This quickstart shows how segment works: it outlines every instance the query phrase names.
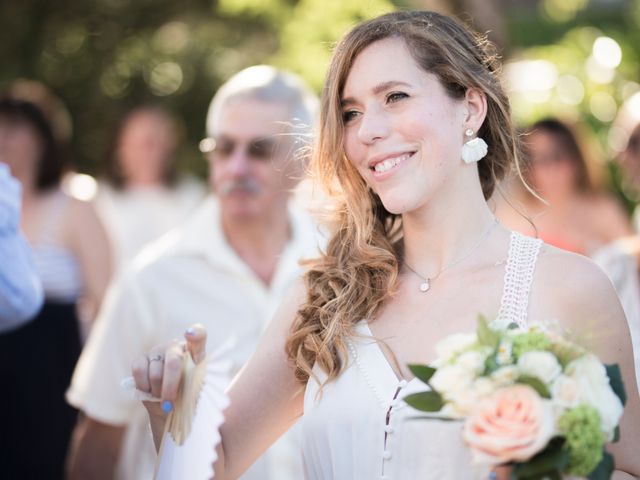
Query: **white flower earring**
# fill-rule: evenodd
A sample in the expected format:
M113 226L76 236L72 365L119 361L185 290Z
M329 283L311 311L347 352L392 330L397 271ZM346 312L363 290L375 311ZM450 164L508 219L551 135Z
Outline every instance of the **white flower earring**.
M477 138L472 138L463 144L461 156L465 163L469 164L472 163L477 162L486 156L488 149L488 145L482 138L476 137ZM465 132L466 137L472 137L474 133L472 129L468 128Z

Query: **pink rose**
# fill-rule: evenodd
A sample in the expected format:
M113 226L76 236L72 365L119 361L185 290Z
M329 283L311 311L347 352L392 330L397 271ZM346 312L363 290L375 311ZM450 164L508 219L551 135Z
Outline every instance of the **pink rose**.
M517 384L497 390L478 404L469 415L465 423L463 437L472 452L474 463L481 464L498 465L512 461L526 461L544 448L554 434L554 417L550 402L541 398L536 391L527 385Z

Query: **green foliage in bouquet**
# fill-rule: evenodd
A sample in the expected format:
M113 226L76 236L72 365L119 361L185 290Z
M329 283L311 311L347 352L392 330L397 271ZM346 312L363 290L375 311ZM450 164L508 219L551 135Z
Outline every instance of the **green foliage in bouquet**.
M602 445L607 441L600 428L600 416L594 408L585 405L581 405L573 409L566 411L558 420L558 429L566 439L565 449L570 455L566 471L571 474L584 477L594 470L603 458Z

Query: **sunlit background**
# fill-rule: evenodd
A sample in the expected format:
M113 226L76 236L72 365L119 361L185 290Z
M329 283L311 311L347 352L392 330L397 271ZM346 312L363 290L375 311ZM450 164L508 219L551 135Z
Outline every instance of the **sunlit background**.
M319 92L332 45L355 22L393 9L426 8L456 14L490 36L499 46L503 56L505 80L511 93L515 117L521 126L551 113L582 124L592 135L600 162L608 162L625 144L630 127L640 120L640 0L457 0L453 1L385 0L111 0L56 0L5 0L0 3L1 61L0 82L4 85L19 77L42 80L63 99L71 115L73 128L72 149L77 170L98 175L114 122L124 110L144 102L160 102L181 116L186 143L181 155L181 167L203 175L205 167L196 147L204 132L204 120L208 101L222 81L237 70L255 63L272 63L299 73Z

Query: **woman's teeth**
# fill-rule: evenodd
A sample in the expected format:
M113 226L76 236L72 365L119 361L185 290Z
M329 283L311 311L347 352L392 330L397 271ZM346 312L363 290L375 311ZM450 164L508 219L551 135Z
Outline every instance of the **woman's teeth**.
M379 173L382 173L388 171L403 161L409 158L410 154L405 154L398 157L385 160L375 165L374 170Z

